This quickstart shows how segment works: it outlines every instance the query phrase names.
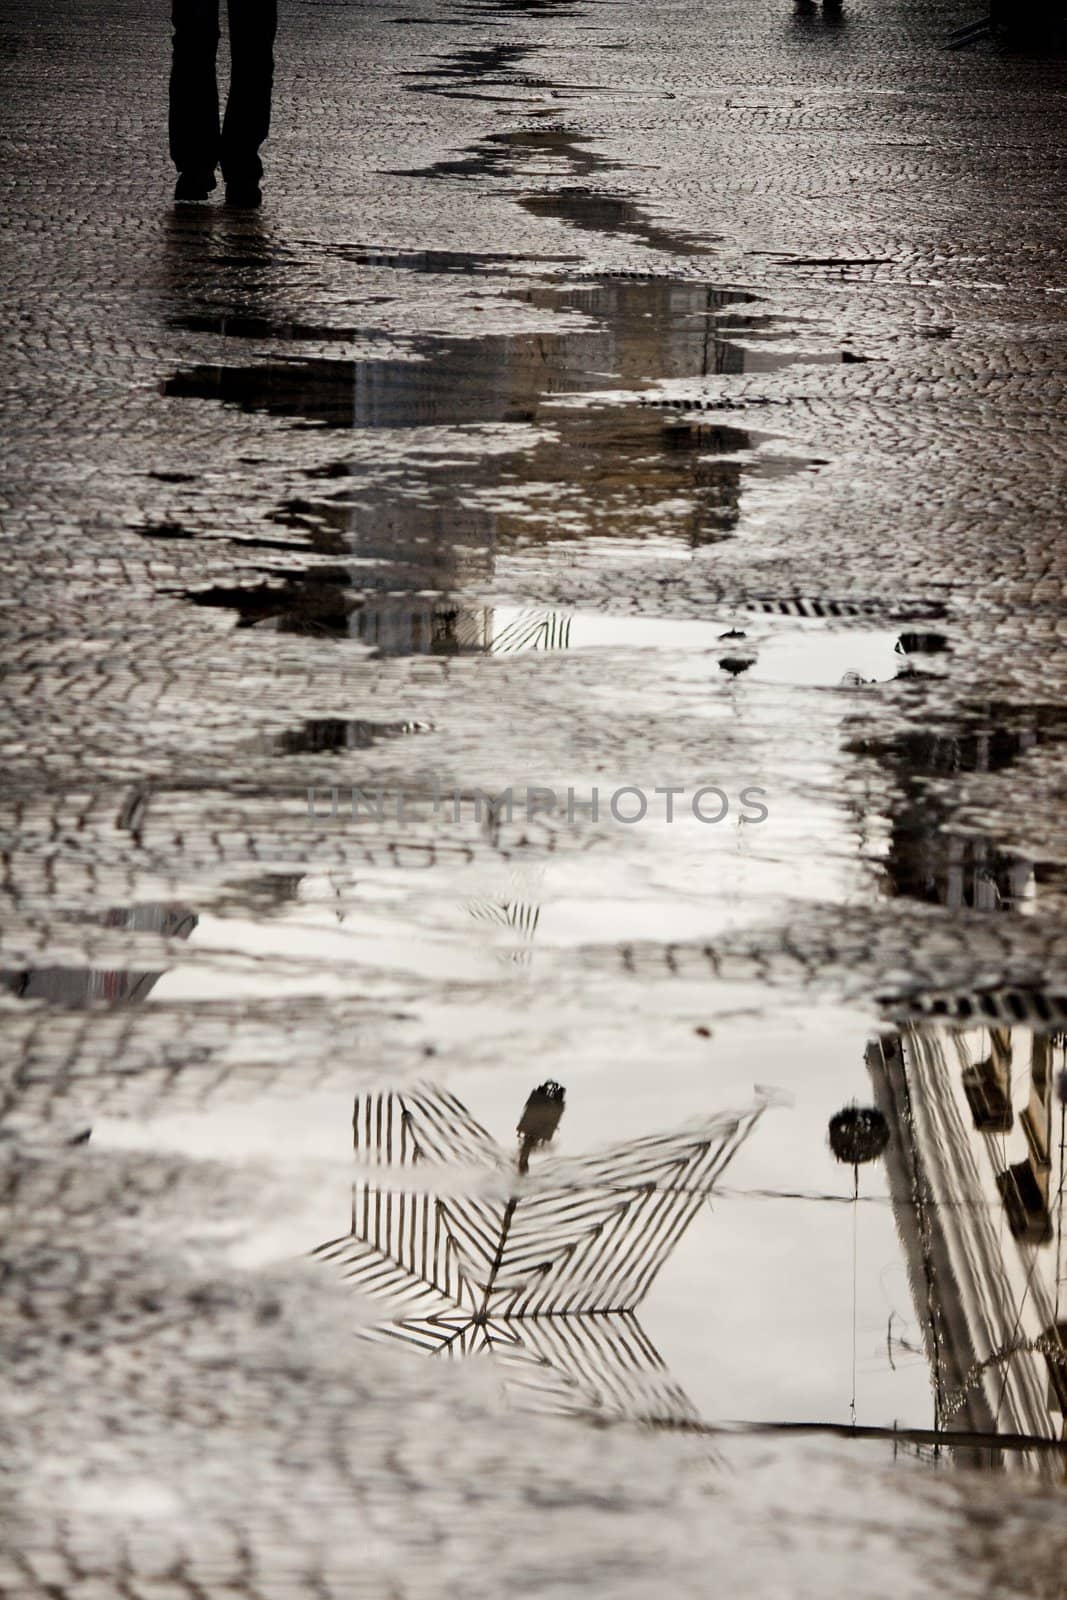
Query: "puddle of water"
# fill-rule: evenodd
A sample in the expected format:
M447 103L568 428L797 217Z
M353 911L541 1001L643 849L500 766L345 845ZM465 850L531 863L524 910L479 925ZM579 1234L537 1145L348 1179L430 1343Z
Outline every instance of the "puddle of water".
M955 911L1022 912L1036 909L1035 862L998 847L986 839L967 836L942 828L932 829L929 806L920 818L903 810L893 816L890 847L885 864L886 889L890 897L916 900Z
M351 342L364 336L357 328L342 328L295 319L274 318L237 312L214 314L187 314L173 318L170 325L189 331L211 333L222 337L255 340L269 340L322 342Z
M484 178L558 176L579 180L566 187L522 196L519 203L534 215L564 221L582 231L626 235L654 249L678 256L708 255L714 239L687 235L659 224L627 194L606 192L585 186L580 180L615 170L628 171L628 163L609 160L591 147L591 141L574 130L554 124L493 134L477 141L464 153L418 169L393 169L391 176ZM455 92L431 87L427 92L446 93ZM539 86L532 79L526 87Z
M431 68L433 77L444 76L470 77L484 75L507 70L532 51L532 46L507 43L501 43L485 47L458 50L443 58ZM419 69L406 75L411 76L424 75Z
M848 359L844 351L805 351L801 349L760 344L756 345L724 340L721 371L735 373L773 373L794 365L838 365Z
M564 823L568 782L582 805L597 786L600 816L608 822L615 783L599 778L557 780L559 841L549 857L536 853L537 866L506 868L487 846L487 804L465 801L456 820L448 795L436 822L429 798L406 803L411 872L399 872L385 855L381 864L327 874L310 864L290 901L268 925L250 921L239 905L224 917L202 908L192 959L174 966L157 994L161 1000L198 1000L285 991L296 994L372 993L391 1003L427 977L505 987L514 963L529 965L531 982L553 984L578 950L602 945L610 928L607 960L624 966L619 947L625 941L706 941L782 914L787 901L849 903L867 886L871 869L849 852L849 819L834 801L795 793L770 797L751 768L692 781L684 797L669 804L647 784L645 818L614 846L617 859L609 867L601 850L582 847L584 835ZM309 835L334 834L373 853L384 835L373 813L377 793L373 785L352 804L352 790L340 790L335 818L327 789L316 791L316 819L306 818ZM503 809L495 828L500 849L520 862L526 853L520 846L537 814L527 817L526 793L553 778L514 776L512 816ZM704 797L703 821L691 811L692 793L713 780L722 792ZM435 858L431 847L446 820L453 851ZM636 811L632 795L621 797L620 815ZM384 816L395 813L391 787L384 800ZM524 1005L538 1007L537 987L524 996Z
M798 360L840 360L840 352L818 355L776 350L766 353L716 336L715 319L724 309L753 298L742 291L655 279L542 289L516 294L515 299L547 309L581 312L600 326L564 334L491 335L475 340L416 340L409 360L285 360L238 367L208 364L183 369L164 383L164 393L172 398L213 400L300 421L343 428L433 426L532 420L545 397L636 385L672 378L695 378L722 371L768 370ZM343 340L356 336L349 330L242 314L184 316L181 325L232 337Z
M313 1168L325 1177L282 1222L243 1217L243 1259L319 1250L323 1272L352 1279L378 1307L379 1327L413 1352L458 1354L489 1345L515 1402L564 1411L596 1410L710 1423L846 1425L931 1432L964 1461L1002 1464L997 1435L1059 1439L1066 1405L1063 1117L1056 1086L1067 1064L1063 1039L1020 1028L916 1029L873 1035L862 1016L815 1010L781 1025L730 1024L649 1067L636 1041L609 1063L472 1066L449 1074L447 1094L431 1084L400 1097L330 1093L131 1125L100 1119L93 1143ZM423 1213L457 1239L453 1270L411 1321L394 1272L386 1285L376 1266L391 1255L414 1288L428 1272L417 1247ZM855 1167L834 1159L827 1132L833 1115L857 1103L872 1110L888 1140L882 1154ZM753 1122L723 1120L725 1108L751 1106L753 1080L786 1092ZM540 1380L533 1396L514 1355L536 1356ZM407 1114L404 1159L388 1130L402 1109ZM482 1265L467 1213L495 1246ZM533 1094L554 1072L563 1082L564 1098ZM523 1185L515 1168L525 1146L530 1175ZM487 1302L462 1286L490 1281ZM358 1169L343 1181L355 1138Z
M771 835L699 829L701 868L681 828L654 851L617 852L613 879L593 857L551 856L534 869L483 881L460 864L404 882L390 869L286 878L270 919L202 912L191 941L200 958L178 965L157 982L150 1001L307 993L410 997L413 975L439 997L419 1006L420 1021L452 1059L445 1099L424 1096L415 1114L428 1118L448 1216L470 1192L471 1153L488 1150L471 1117L499 1146L471 1201L493 1221L527 1093L550 1075L565 1082L567 1108L549 1149L531 1152L530 1220L489 1319L470 1324L470 1299L420 1318L421 1340L431 1348L492 1338L540 1358L539 1405L717 1422L899 1427L1001 1464L997 1435L1060 1438L1067 1395L1062 1363L1067 1266L1063 1252L1065 1034L981 1019L950 1030L926 1025L872 1035L868 1018L832 1008L778 1021L724 1020L711 1031L648 990L609 1016L598 1014L585 985L560 985L576 950L603 939L698 940L763 914L780 895L855 898L863 869L844 849L847 820L814 801L795 801ZM351 1188L352 1103L347 1094L316 1093L155 1120L139 1127L96 1118L95 1145L144 1144L318 1174L283 1218L235 1217L235 1249L246 1264L328 1247L323 1272L358 1271L368 1240ZM621 1227L617 1257L657 1266L607 1311L567 1299L568 1314L598 1316L593 1331L569 1320L561 1334L540 1266L579 1222L589 1235L584 1267L555 1283L567 1295L609 1282L594 1253L606 1207ZM576 616L541 641L540 648L654 648L708 663L731 628ZM886 1151L854 1173L827 1149L830 1117L855 1102L876 1109L889 1131ZM788 1092L792 1104L766 1111L723 1164L722 1109L749 1104L754 1082ZM486 1047L493 1034L513 1039L517 1008L539 1051L535 1069ZM171 931L179 908L156 906L111 915L115 926ZM847 639L848 631L792 622L767 628L778 639ZM379 1312L402 1342L415 1340L402 1308L382 1298ZM660 1205L656 1229L628 1193L650 1196ZM468 1001L443 987L473 980L479 987ZM396 1173L378 1171L375 1187L395 1195ZM504 619L512 637L530 621L518 612ZM560 1050L582 1023L583 1051ZM590 1167L591 1152L612 1145L608 1163ZM519 1302L536 1290L536 1326ZM665 1213L691 1187L697 1203Z
M835 633L810 628L799 631L785 629L772 634L753 662L750 676L763 682L815 686L836 686L855 689L892 681L910 675L906 652L901 647L901 634L897 629L850 629Z
M499 151L510 172L517 172L521 166L529 169L539 162L542 170L569 171L572 176L582 178L601 172L628 170L628 162L611 160L596 149L591 139L556 123L548 123L537 127L514 130L489 136L482 142L487 149Z
M742 289L660 278L596 280L584 283L540 286L510 297L542 309L575 312L596 320L611 336L607 372L627 386L657 380L767 369L748 365L759 353L762 357L762 342L779 338L779 319L770 315L750 316L746 345L734 338L738 306L755 303L758 297ZM780 364L804 358L785 354ZM833 361L840 358L832 352L824 358Z
M553 363L532 339L516 340L506 359L497 340L449 344L426 359L383 361L286 360L245 367L202 365L184 369L165 382L163 393L172 398L209 400L290 419L303 426L338 428L413 428L530 420L531 392L556 377L563 386L567 371L561 360Z
M699 236L685 236L658 224L627 195L611 194L575 186L560 189L552 193L527 195L520 200L521 206L535 216L565 222L579 230L635 238L650 248L678 256L709 255L715 240Z
M388 549L389 565L361 535L362 518L356 509L342 515L361 565L296 572L277 584L219 586L186 594L194 604L237 610L242 626L270 626L286 631L357 640L384 655L499 654L544 650L647 649L697 656L686 671L710 678L719 675L755 684L859 690L912 677L897 628L852 628L831 632L815 623L774 628L761 619L742 629L724 627L723 622L471 605L444 595L367 594L368 564L377 581L401 588L422 581L444 589L491 572L487 560L479 575L477 545L465 546L458 561L455 545L445 541L439 565L424 547L416 552L400 538ZM714 517L722 515L721 497L713 495L697 514L689 509L686 522L691 543L707 542ZM483 551L523 538L509 535L506 518L487 518ZM711 481L716 489L736 487L741 468L734 466ZM422 522L405 515L402 520L409 539ZM577 529L557 530L557 537L574 538ZM588 526L593 533L602 532L597 519ZM727 499L727 516L737 512ZM370 528L384 531L369 517ZM608 501L618 516L622 508Z
M702 658L713 656L719 669L728 671L723 661L743 664L752 683L854 689L893 681L906 672L898 629L853 628L833 632L815 624L771 628L755 623L748 630L724 629L722 622L575 612L555 612L524 608L495 607L486 615L492 618L486 649L492 654L551 649L655 650L662 656L682 652ZM712 676L715 668L705 659L697 661L693 670Z
M245 622L375 639L374 602L360 602L359 591L454 591L490 580L497 553L589 540L655 541L680 555L728 536L738 518L744 478L786 476L807 464L774 453L752 433L611 397L611 388L640 389L650 382L741 369L746 350L717 336L717 321L754 297L732 289L646 278L544 286L516 296L540 308L580 314L589 325L575 333L417 341L410 360L276 360L252 366L203 365L179 371L164 387L170 397L209 399L287 419L296 425L348 429L512 425L516 436L496 435L493 449L458 440L455 453L403 457L384 484L369 463L337 461L311 470L311 478L339 480L337 490L283 503L275 518L305 534L312 549L349 558L349 568L277 575L274 585L220 587L190 597L204 604L233 604ZM237 329L313 332L313 326L243 319ZM441 629L420 624L410 631L434 649ZM775 363L804 357L776 349ZM411 605L416 619L427 609L422 597ZM387 634L398 636L391 604ZM466 609L451 598L443 612Z
M900 651L907 655L937 655L946 652L949 648L948 640L942 633L931 631L917 631L909 629L901 633L899 643Z
M329 252L357 262L363 267L408 271L435 276L454 275L475 275L479 277L510 275L515 267L530 265L542 270L549 265L562 265L578 262L580 257L573 255L535 255L527 253L492 252L485 253L437 250L398 250L359 245L329 245Z
M486 654L492 641L492 611L488 608L460 604L446 597L420 596L365 596L354 590L350 574L321 577L314 573L281 585L263 584L255 587L221 586L186 593L193 604L236 610L240 627L258 627L322 638L353 640L372 647L381 656Z
M522 61L532 53L533 46L520 44L501 43L481 48L457 50L428 67L410 69L399 75L416 81L404 85L408 92L454 99L513 100L513 94L495 96L485 91L495 89L549 90L555 87L550 80L520 69Z
M207 589L186 592L186 597L193 605L236 610L240 627L267 626L294 633L326 637L348 637L354 601L349 593L351 578L347 572L320 568L274 584L265 582L255 585L217 585Z

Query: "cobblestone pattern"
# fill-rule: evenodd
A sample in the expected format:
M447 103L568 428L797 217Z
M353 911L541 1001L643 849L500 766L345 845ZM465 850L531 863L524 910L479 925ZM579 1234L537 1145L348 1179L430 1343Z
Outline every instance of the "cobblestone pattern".
M820 817L891 816L906 786L894 754L932 725L952 739L1063 706L1064 63L986 45L946 55L941 36L967 18L951 0L848 7L841 23L760 0L623 9L560 3L407 7L403 16L349 4L285 5L265 214L170 214L161 112L167 29L144 0L0 4L1 137L5 154L2 495L3 973L0 1109L6 1236L0 1330L14 1397L5 1405L1 1592L14 1596L431 1595L704 1593L729 1544L738 1592L785 1593L806 1540L849 1592L1058 1595L1064 1553L1046 1502L923 1483L923 1499L838 1457L823 1465L817 1518L768 1449L743 1477L715 1476L690 1443L619 1438L500 1416L482 1377L404 1371L353 1353L320 1280L237 1273L213 1234L260 1199L285 1207L293 1194L222 1166L96 1152L72 1142L99 1116L174 1108L502 1058L517 1015L535 1018L547 1053L577 1048L555 1011L574 1001L610 1041L643 1021L651 1051L746 995L768 1009L830 995L888 1017L974 1014L991 995L998 1015L1058 1023L1067 959L1056 921L1067 854L1057 722L1003 769L926 772L920 792L935 835L962 832L1041 863L1043 916L961 916L871 894L861 906L791 896L791 872L845 850L808 824L780 850L780 885L752 901L751 925L706 942L610 940L543 957L538 1000L507 966L446 985L366 957L346 993L270 993L315 965L299 948L270 962L233 944L209 951L105 914L160 902L269 925L310 872L336 875L343 910L360 873L433 910L484 871L604 856L619 880L656 867L652 845L599 826L309 828L301 796L309 783L381 781L393 794L429 765L445 782L498 789L523 773L746 772L753 726L732 727L732 686L662 656L652 681L638 651L545 658L373 657L356 641L249 626L186 595L292 586L334 566L323 487L432 509L457 463L474 516L512 495L519 533L529 534L529 501L495 465L566 431L566 409L533 394L525 421L341 431L162 392L178 372L279 360L422 361L432 339L550 340L588 323L539 299L547 281L661 278L741 289L799 347L853 359L646 386L633 411L736 426L791 453L790 471L759 478L750 459L730 535L678 559L649 529L626 550L509 535L456 579L464 602L708 619L742 632L760 617L823 619L831 635L905 617L944 633L951 671L862 692L763 690L748 702L772 792L821 804ZM217 999L87 1010L17 993L32 972L156 974L172 963L221 984ZM429 736L338 756L280 754L278 740L316 718L426 723ZM491 1002L482 1031L459 1044L425 1020L446 1011ZM285 337L225 339L210 320L238 315L289 327ZM225 991L258 974L254 1000ZM667 989L665 1021L643 1013Z

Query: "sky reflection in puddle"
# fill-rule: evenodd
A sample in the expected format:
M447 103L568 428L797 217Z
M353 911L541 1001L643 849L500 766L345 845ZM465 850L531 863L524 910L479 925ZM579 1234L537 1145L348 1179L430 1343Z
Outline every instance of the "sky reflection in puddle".
M740 664L751 682L799 686L860 688L911 676L909 652L902 647L902 631L892 628L853 628L830 631L816 624L771 628L756 620L725 630L721 623L669 618L623 617L600 613L539 613L531 609L493 608L488 652L494 654L539 650L640 649L708 654ZM705 662L695 670L708 670Z
M433 1159L415 1189L455 1196L470 1192L491 1212L498 1191L478 1129L496 1140L505 1162L514 1159L516 1123L526 1095L549 1070L565 1081L566 1109L551 1149L532 1158L534 1210L527 1231L543 1228L543 1259L553 1240L593 1226L608 1196L618 1215L630 1169L649 1134L671 1134L665 1157L680 1161L695 1117L750 1103L754 1081L786 1092L789 1102L768 1109L715 1178L680 1229L636 1219L627 1249L661 1268L635 1302L640 1332L603 1323L588 1348L578 1328L557 1340L551 1324L537 1335L540 1357L566 1382L543 1382L538 1404L580 1411L603 1379L599 1404L626 1413L625 1372L632 1376L631 1406L664 1408L668 1382L681 1390L687 1413L711 1421L848 1423L854 1414L860 1425L1058 1437L1067 1396L1061 1360L1064 1304L1062 1106L1055 1096L1065 1045L1025 1029L914 1030L873 1036L863 1017L815 1009L783 1025L727 1025L650 1071L638 1050L620 1059L452 1070L444 1099L431 1089L420 1116L431 1115ZM369 1234L358 1210L353 1235L343 1167L352 1142L352 1098L322 1094L134 1125L102 1119L93 1130L94 1143L176 1149L192 1156L318 1166L325 1181L310 1191L298 1219L242 1218L241 1258L260 1262L334 1241L334 1272L353 1267ZM829 1117L856 1100L879 1109L890 1132L886 1156L854 1170L835 1161L826 1140ZM614 1145L614 1168L575 1168L578 1187L563 1209L536 1189L540 1162L585 1156ZM440 1349L452 1325L426 1302L410 1342ZM519 1315L520 1251L491 1327L507 1346L508 1318ZM370 1292L386 1322L404 1316L402 1286L380 1278ZM371 1189L396 1195L406 1187L402 1172L383 1169ZM362 1183L370 1178L364 1099ZM586 1283L607 1282L589 1263Z

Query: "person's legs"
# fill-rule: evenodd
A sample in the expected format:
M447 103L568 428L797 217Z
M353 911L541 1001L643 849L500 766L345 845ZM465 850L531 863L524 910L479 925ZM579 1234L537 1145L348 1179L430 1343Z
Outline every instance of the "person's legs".
M222 133L221 162L228 189L239 199L242 194L258 199L258 184L263 172L258 150L269 133L273 78L273 47L277 24L277 0L228 0L231 59L231 82Z
M193 187L213 188L220 147L219 110L215 65L219 33L219 0L173 0L172 13L174 31L170 91L170 154L181 177Z

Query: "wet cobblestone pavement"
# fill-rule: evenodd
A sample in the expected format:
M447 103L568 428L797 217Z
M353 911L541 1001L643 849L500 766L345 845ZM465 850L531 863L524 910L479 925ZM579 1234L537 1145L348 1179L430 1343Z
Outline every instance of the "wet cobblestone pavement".
M264 211L172 206L162 121L168 29L144 0L0 4L4 168L3 705L0 1148L5 1207L0 1592L6 1597L688 1595L1067 1597L1063 1498L1067 1265L1062 1242L1067 954L1065 583L1065 57L1020 41L942 48L970 16L955 0L818 8L745 0L638 8L596 0L284 4ZM876 1108L889 1142L869 1164L835 1163L827 1124L851 1102Z

